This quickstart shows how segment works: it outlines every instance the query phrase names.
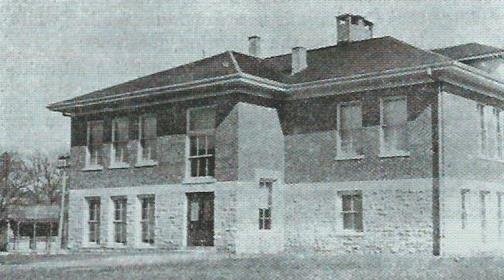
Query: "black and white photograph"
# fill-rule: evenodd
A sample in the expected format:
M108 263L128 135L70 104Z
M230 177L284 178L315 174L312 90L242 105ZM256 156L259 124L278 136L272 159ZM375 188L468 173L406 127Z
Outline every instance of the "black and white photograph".
M496 0L354 0L193 0L88 0L0 0L0 279L210 279L294 279L414 279L504 279L504 1Z

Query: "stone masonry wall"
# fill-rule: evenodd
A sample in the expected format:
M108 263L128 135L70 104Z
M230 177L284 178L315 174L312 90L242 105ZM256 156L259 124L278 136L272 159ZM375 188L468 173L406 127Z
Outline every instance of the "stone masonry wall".
M286 250L295 251L329 251L340 254L347 253L427 254L432 254L432 181L428 179L414 179L410 180L392 180L337 183L302 184L286 185L285 190L285 242ZM341 198L338 191L361 191L363 198L363 233L347 232L342 229Z

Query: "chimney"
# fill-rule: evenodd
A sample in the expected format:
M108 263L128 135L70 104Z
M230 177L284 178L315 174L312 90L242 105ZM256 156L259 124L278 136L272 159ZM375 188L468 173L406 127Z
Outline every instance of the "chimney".
M345 14L336 17L337 21L337 37L338 43L343 42L349 42L370 39L373 37L373 23L367 20L363 17L359 15Z
M293 47L291 56L292 62L292 70L291 74L293 75L297 73L302 71L307 68L307 52L306 48L302 47Z
M260 57L261 53L261 44L260 46L261 39L259 36L253 35L255 36L251 36L248 38L249 44L249 55L252 56L256 57Z

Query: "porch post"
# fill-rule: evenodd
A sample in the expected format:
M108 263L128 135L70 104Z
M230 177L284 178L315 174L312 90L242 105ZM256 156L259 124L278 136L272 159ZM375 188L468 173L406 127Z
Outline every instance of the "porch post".
M51 245L52 231L52 222L49 222L49 230L47 240L48 244L47 242L47 247L50 254Z
M33 231L32 235L33 241L33 248L35 251L37 247L36 236L36 231L37 225L36 221L33 221Z
M18 244L19 240L18 242L20 231L20 226L21 222L20 221L16 221L16 232L15 236L14 249L17 250L18 250Z

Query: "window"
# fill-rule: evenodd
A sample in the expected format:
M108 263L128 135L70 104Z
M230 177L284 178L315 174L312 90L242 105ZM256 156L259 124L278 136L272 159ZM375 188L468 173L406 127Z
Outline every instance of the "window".
M189 153L188 164L189 162L189 171L190 177L214 177L215 161L215 154L214 142L215 138L214 134L215 124L215 111L213 107L206 107L202 108L189 109L188 113L188 125Z
M342 208L343 230L346 230L358 232L363 232L363 222L362 199L362 194L359 192L353 192L351 193L342 193L341 196L342 204Z
M141 238L143 243L154 244L154 239L155 233L154 235L155 219L155 200L154 196L149 196L140 198L141 204Z
M504 193L504 192L498 192L497 195L497 211L498 229L498 236L502 238L503 230L504 219L502 211L502 200Z
M259 219L259 230L270 230L272 226L272 198L273 180L261 179L259 186L260 196Z
M481 226L482 238L484 242L486 238L487 222L487 196L489 192L487 191L480 191L480 195L481 217Z
M86 162L86 166L100 166L102 162L102 154L103 132L103 121L89 121L87 129L87 145Z
M463 190L461 190L461 227L462 229L466 229L467 227L467 221L468 217L467 208L467 198L469 191L470 190L465 189Z
M114 210L113 222L114 226L114 239L116 243L121 243L126 244L126 236L127 232L126 225L126 217L127 199L122 197L120 198L113 198Z
M154 115L145 115L140 117L139 118L139 136L138 159L138 163L146 163L153 162L156 158L156 148L157 126L157 121Z
M338 104L337 115L337 156L340 158L354 158L361 157L363 153L362 148L363 148L361 136L362 130L362 121L361 106L359 102L349 102L349 103Z
M504 160L504 145L503 141L504 117L504 113L500 109L485 105L478 104L478 108L480 128L479 139L480 137L480 152L483 157L490 159L497 159Z
M116 164L126 163L128 158L128 149L127 151L129 129L128 128L128 118L117 118L112 121L112 134L111 163Z
M381 99L380 105L381 143L381 152L382 156L403 156L408 155L408 144L407 121L407 101L406 97L388 97Z
M88 240L90 243L94 243L99 244L100 242L100 198L89 198L88 201L89 213L88 226L88 230L89 236Z

